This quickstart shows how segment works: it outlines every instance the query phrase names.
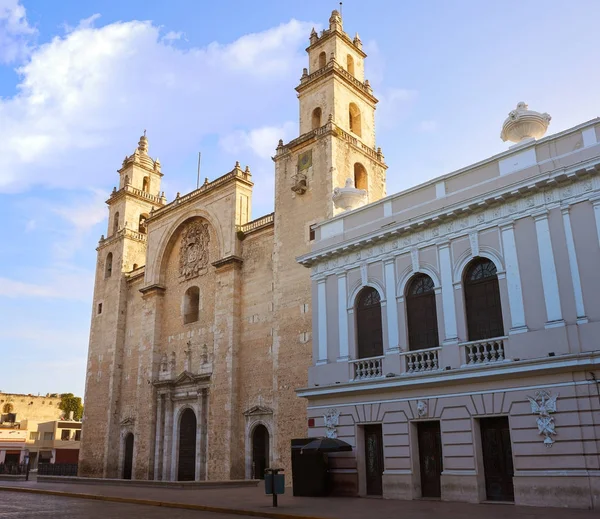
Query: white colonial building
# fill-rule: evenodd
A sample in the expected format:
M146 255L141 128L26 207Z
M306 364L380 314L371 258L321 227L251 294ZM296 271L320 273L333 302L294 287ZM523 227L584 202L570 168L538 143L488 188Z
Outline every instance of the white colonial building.
M502 139L517 142L505 152L413 188L360 207L365 198L351 182L335 192L336 204L343 212L317 225L312 251L298 260L311 270L313 289L313 359L308 385L297 393L308 400L309 436L335 436L353 445L353 452L329 456L336 492L354 495L376 494L405 500L426 497L463 501L503 500L530 505L600 508L600 150L600 118L543 139L550 118L520 103L503 124Z

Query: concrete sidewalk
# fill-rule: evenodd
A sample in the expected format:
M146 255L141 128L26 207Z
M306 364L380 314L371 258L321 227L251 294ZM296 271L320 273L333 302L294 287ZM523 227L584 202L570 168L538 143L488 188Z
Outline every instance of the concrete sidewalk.
M2 498L1 490L17 490L43 493L47 491L68 493L69 497L78 497L170 507L195 509L284 519L288 518L359 519L370 517L381 519L397 519L401 517L413 519L435 519L443 515L444 519L471 519L482 516L486 519L589 519L598 517L598 511L554 508L522 507L502 504L474 504L447 502L431 500L405 501L370 498L319 498L293 497L290 489L286 489L286 494L279 497L279 508L271 508L271 496L265 496L263 483L254 488L200 489L146 488L115 485L97 485L29 482L1 482L0 487L0 502Z

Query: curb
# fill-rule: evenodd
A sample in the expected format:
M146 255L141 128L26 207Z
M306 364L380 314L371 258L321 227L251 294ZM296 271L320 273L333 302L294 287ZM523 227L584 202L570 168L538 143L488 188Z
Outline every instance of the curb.
M173 502L124 497L99 495L82 493L40 489L26 488L15 486L0 486L0 491L6 491L47 495L113 502L172 508L193 510L253 517L262 517L270 519L333 519L317 516L312 516L253 510L246 510L242 509L218 507L206 505Z

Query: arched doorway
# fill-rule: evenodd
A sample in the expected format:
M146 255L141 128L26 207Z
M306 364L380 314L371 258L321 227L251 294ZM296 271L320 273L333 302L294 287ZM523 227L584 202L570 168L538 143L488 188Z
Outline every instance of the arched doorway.
M382 326L381 305L380 296L377 290L371 287L365 287L359 293L357 299L356 311L357 341L358 358L369 358L383 355L383 341Z
M196 443L197 423L196 416L193 410L189 408L183 412L180 420L179 435L178 475L178 481L195 481L196 452Z
M504 330L498 280L495 263L486 258L477 258L470 263L465 272L464 281L464 288L468 335L470 341L499 337L504 335Z
M134 444L134 437L133 433L128 433L125 439L124 454L123 475L123 479L132 479L133 450Z
M265 469L269 467L269 434L267 429L263 424L258 424L254 429L252 436L252 456L253 478L258 479L264 479L264 475Z

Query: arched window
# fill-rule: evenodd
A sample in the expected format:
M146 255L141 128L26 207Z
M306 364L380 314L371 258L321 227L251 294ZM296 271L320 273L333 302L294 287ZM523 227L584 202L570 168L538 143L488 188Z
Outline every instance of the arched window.
M105 278L107 278L111 277L112 273L113 254L112 253L108 253L105 263Z
M147 234L147 229L146 220L149 216L145 213L142 213L139 218L138 231L143 234Z
M351 132L361 137L361 115L360 110L355 103L350 103L349 108L349 127Z
M359 189L368 190L368 178L367 171L361 163L354 163L354 178L355 188Z
M150 180L147 176L143 178L143 183L142 190L145 192L149 192L150 186Z
M469 264L465 271L464 280L465 303L468 334L469 341L499 337L504 335L504 330L498 281L496 267L493 262L485 258L477 258Z
M113 234L115 234L118 232L119 226L119 212L116 212L114 216L113 227Z
M357 348L358 358L368 358L383 355L383 345L382 322L380 296L377 290L371 287L365 287L359 293L357 297L356 314L357 336Z
M352 56L348 54L347 57L347 70L350 74L354 75L354 61Z
M322 111L320 107L318 107L313 110L312 115L312 128L313 130L319 128L321 125L321 119Z
M124 185L129 185L130 181L129 182L129 177L127 174L124 179Z
M324 68L326 65L326 54L324 51L319 54L319 69Z
M408 334L408 343L410 351L438 347L439 345L436 305L433 280L428 276L424 274L416 274L412 279L408 285L406 293L406 307Z
M198 286L192 286L187 289L184 296L184 303L183 307L184 313L184 324L187 324L198 321L199 317L199 308L200 294Z

